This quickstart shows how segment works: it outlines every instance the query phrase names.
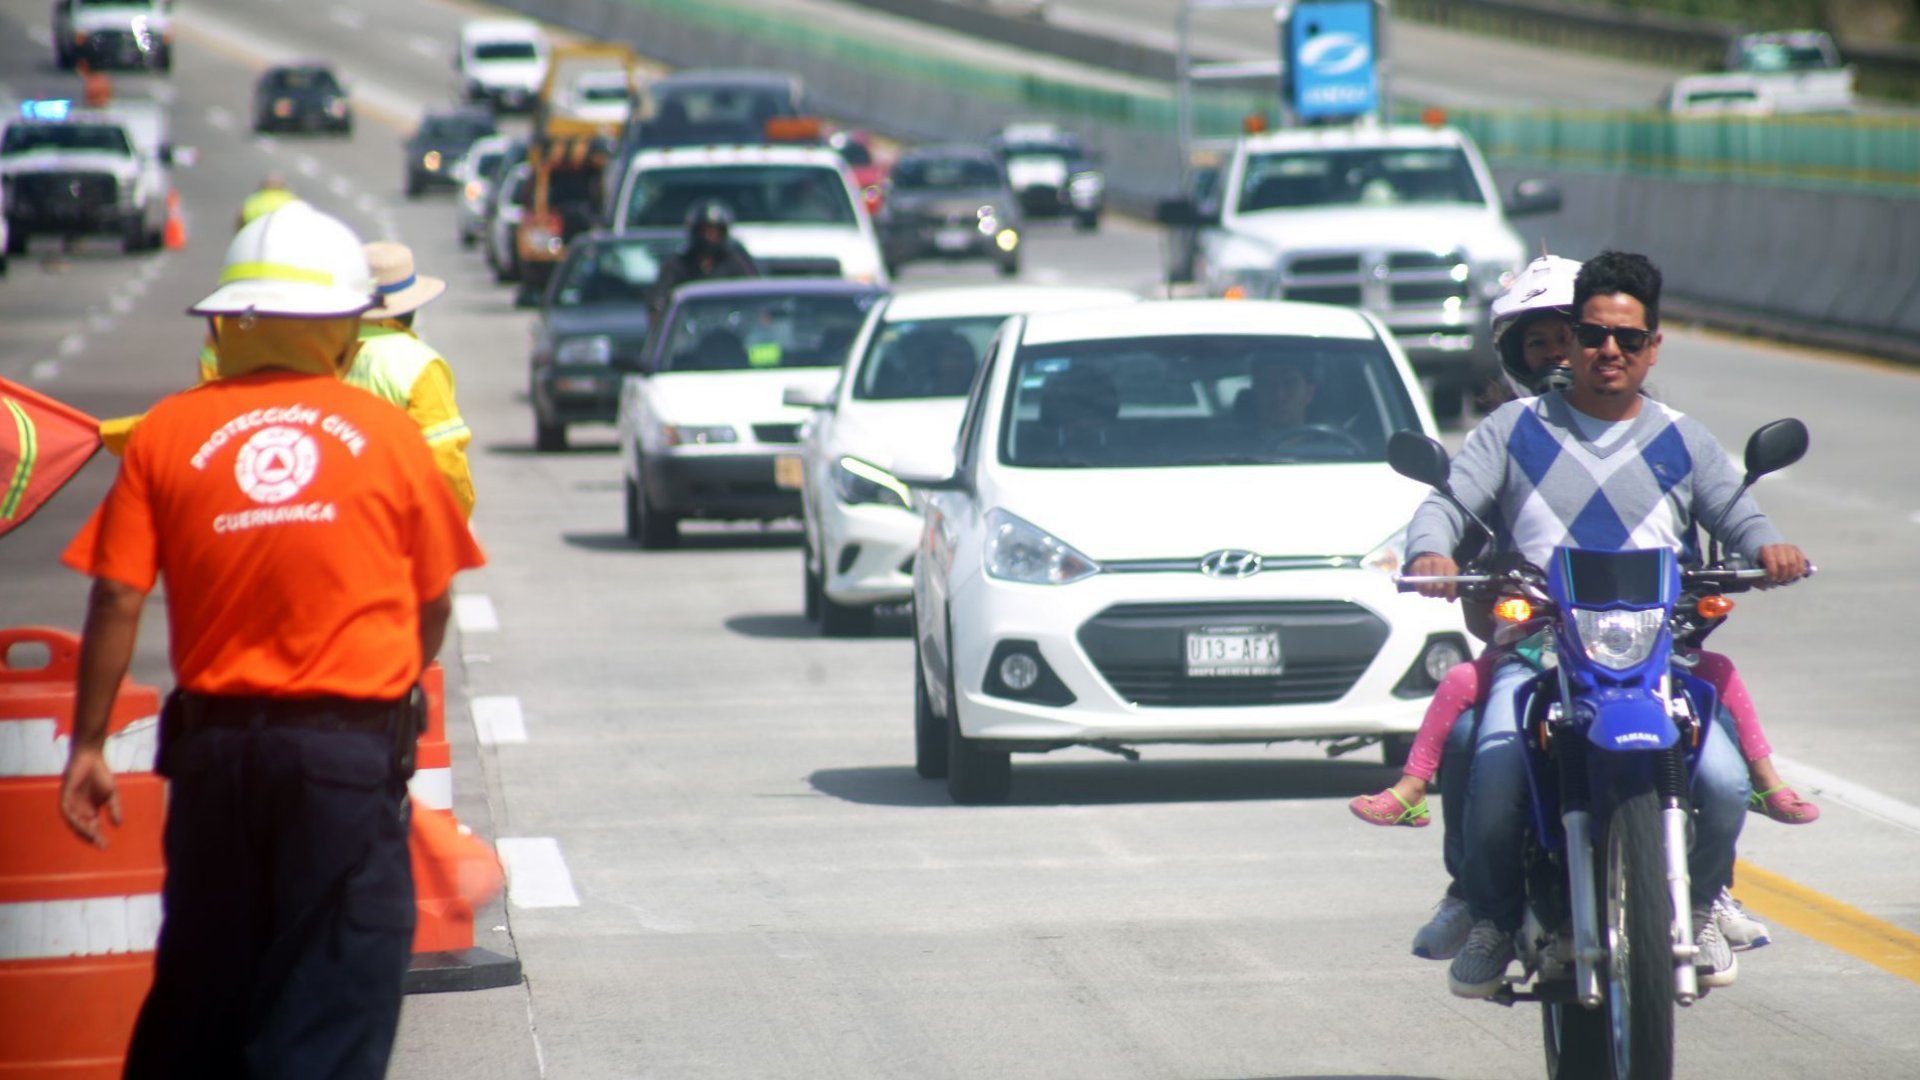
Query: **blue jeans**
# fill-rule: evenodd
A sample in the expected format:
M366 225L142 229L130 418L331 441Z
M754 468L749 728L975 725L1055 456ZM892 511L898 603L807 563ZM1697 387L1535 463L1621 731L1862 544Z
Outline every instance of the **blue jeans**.
M1476 731L1463 818L1464 850L1459 881L1473 918L1491 920L1502 930L1518 929L1524 903L1523 844L1529 816L1524 750L1513 703L1514 690L1534 672L1518 661L1502 665L1495 674ZM1696 813L1688 861L1692 901L1696 909L1706 906L1731 880L1737 839L1745 817L1750 782L1747 767L1726 724L1711 724L1689 794Z

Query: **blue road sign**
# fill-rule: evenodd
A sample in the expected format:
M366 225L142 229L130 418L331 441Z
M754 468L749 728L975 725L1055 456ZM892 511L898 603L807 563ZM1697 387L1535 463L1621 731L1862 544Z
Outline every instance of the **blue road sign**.
M1339 2L1303 2L1294 4L1288 26L1286 64L1294 114L1303 120L1353 117L1376 111L1379 103L1375 42L1375 3L1371 0L1343 0Z

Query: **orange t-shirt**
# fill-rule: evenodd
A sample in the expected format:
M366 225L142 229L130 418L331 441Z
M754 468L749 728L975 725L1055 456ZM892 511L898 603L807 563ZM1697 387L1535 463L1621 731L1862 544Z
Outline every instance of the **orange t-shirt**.
M414 423L394 405L330 377L272 371L202 385L159 402L133 433L112 490L62 558L72 568L147 592L164 575L175 679L180 688L208 694L399 699L420 676L418 605L445 594L455 573L485 561Z

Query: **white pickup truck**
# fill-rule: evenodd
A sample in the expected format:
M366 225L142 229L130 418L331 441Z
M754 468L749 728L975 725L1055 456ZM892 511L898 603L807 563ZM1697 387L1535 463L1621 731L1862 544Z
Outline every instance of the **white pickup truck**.
M24 254L31 236L53 234L67 239L100 234L116 235L127 253L151 250L161 245L168 211L170 149L153 143L156 131L145 117L131 118L109 111L62 109L66 102L29 102L26 114L8 123L0 137L0 190L4 190L8 250L13 254Z
M1559 190L1537 181L1523 181L1504 203L1478 149L1464 132L1449 127L1360 125L1291 129L1243 138L1236 143L1219 181L1203 201L1180 199L1161 204L1162 222L1196 229L1192 277L1206 296L1322 302L1369 309L1385 323L1430 391L1437 416L1452 417L1500 371L1487 334L1487 304L1506 288L1530 250L1507 218L1559 210Z
M54 0L51 10L53 43L57 65L64 70L72 69L83 60L96 69L115 67L149 68L164 72L171 71L171 14L174 0Z
M1775 113L1849 112L1855 107L1854 69L1844 64L1830 34L1812 29L1743 34L1731 41L1725 63L1726 71L1744 76L1754 84Z

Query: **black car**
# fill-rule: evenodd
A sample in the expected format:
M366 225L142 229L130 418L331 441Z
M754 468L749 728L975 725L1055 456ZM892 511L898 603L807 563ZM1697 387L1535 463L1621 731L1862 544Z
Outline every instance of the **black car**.
M1104 208L1105 178L1093 157L1076 136L1051 123L1010 124L989 142L1007 171L1010 186L1020 198L1024 211L1035 216L1072 216L1081 231L1096 230Z
M889 176L882 212L877 222L882 250L891 273L913 260L983 258L995 261L1003 277L1019 273L1023 225L1019 204L996 157L989 151L977 146L950 145L917 148L899 156Z
M255 82L253 127L256 132L289 131L303 132L324 131L351 135L354 118L346 90L329 67L323 64L309 63L271 67Z
M769 120L798 118L803 115L803 88L798 76L778 72L714 69L685 70L656 80L648 85L645 104L625 126L619 145L621 161L641 149L692 145L759 144L769 141L767 126Z
M460 108L427 112L417 128L404 144L406 167L405 192L410 197L417 197L431 187L452 188L459 184L453 173L454 165L474 142L498 131L491 110Z
M648 297L662 262L685 242L683 229L588 233L576 239L548 283L535 329L530 365L529 394L535 417L535 446L540 452L565 450L569 423L614 422L624 374L637 370L649 325Z

